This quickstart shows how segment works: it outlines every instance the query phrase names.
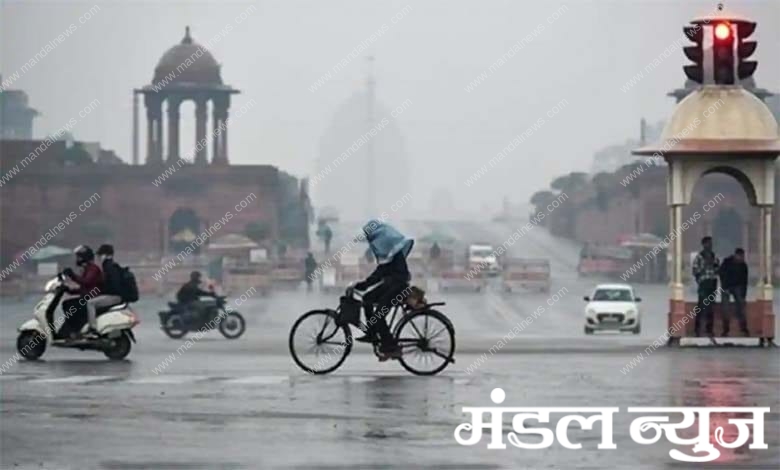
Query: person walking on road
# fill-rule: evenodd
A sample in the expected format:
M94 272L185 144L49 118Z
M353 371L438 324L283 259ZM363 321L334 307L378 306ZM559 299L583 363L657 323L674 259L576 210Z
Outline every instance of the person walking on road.
M695 335L700 337L701 329L701 320L703 316L706 322L705 326L707 335L711 338L713 337L713 310L712 306L718 286L718 275L720 263L713 250L713 242L711 236L705 236L701 241L702 249L697 255L694 260L692 268L692 273L698 285L698 301L697 305L698 311L695 317Z
M317 268L317 264L316 260L311 252L309 252L304 262L305 266L305 274L307 287L307 291L311 292L312 288L313 278Z
M749 336L745 312L746 298L748 279L748 268L744 258L745 253L742 248L736 248L734 254L725 258L720 268L720 273L721 286L723 290L722 302L723 306L722 312L723 318L723 336L728 336L729 330L730 317L729 306L731 298L733 297L734 308L735 314L739 322L740 328L744 336Z

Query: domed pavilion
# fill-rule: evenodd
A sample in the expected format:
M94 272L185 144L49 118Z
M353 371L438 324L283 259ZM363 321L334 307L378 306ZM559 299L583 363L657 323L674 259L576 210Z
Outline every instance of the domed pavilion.
M231 95L240 92L223 83L220 71L221 66L207 49L193 40L190 33L190 28L186 27L183 39L164 53L156 65L151 83L134 92L133 163L138 164L138 112L137 95L143 95L147 119L147 137L146 164L150 165L176 162L180 159L179 138L180 104L186 100L195 101L196 135L194 163L198 165L224 165L228 165L227 121ZM163 106L166 102L167 124L167 152L163 152ZM212 132L207 136L208 101L212 103ZM210 137L212 150L210 161L207 155L208 149L208 137Z

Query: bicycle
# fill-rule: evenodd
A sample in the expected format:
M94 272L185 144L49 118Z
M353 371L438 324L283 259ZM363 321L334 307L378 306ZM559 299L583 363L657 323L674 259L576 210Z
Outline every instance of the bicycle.
M423 295L406 297L403 302L395 305L385 318L389 318L388 325L402 351L402 355L398 360L406 370L416 375L435 375L454 362L455 340L454 326L448 317L432 307L443 306L445 302L428 303ZM337 309L312 310L302 315L292 326L289 337L289 347L293 360L304 371L314 374L326 374L334 371L342 365L352 350L353 342L351 324L365 332L369 331L369 326L361 320L362 303L354 297L355 291L348 290ZM380 358L380 341L378 337L371 342L375 354ZM315 364L302 359L303 354L313 352L315 356ZM314 344L306 350L301 343L307 339ZM324 357L319 356L324 350L330 350ZM412 287L418 292L424 294L421 290ZM428 364L432 367L428 368L422 366ZM424 365L417 365L416 360Z

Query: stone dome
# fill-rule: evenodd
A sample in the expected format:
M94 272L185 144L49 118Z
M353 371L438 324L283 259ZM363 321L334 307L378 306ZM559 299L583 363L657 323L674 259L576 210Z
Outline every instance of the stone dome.
M780 153L780 137L778 133L778 124L768 107L752 93L739 86L716 86L703 86L689 95L679 103L663 130L660 143L636 150L632 153L640 155L651 155L656 152L665 153Z
M186 27L184 37L180 43L167 50L159 60L154 72L153 85L160 84L164 86L175 84L221 85L220 66L211 53L202 46L193 41L190 35L190 28Z

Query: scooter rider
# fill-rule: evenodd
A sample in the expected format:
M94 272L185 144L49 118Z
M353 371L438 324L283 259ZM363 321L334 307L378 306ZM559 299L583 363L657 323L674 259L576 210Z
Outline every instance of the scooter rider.
M114 249L112 245L104 244L98 248L97 254L100 260L104 280L103 287L100 295L87 300L87 313L90 329L92 333L97 333L96 312L97 308L117 305L122 302L121 273L119 265L113 261Z
M180 308L190 312L195 316L199 318L203 318L205 307L199 299L202 296L217 297L213 291L207 291L200 289L201 275L200 271L194 271L190 273L190 281L184 284L179 290L176 295Z
M94 263L95 255L92 249L85 245L79 245L74 250L77 265L81 268L81 275L77 274L70 268L63 269L63 274L79 285L77 292L79 298L69 299L62 304L65 315L65 321L61 328L62 335L69 333L71 337L77 336L86 320L86 304L89 299L100 295L103 285L103 274L100 268ZM52 319L48 319L50 324Z

